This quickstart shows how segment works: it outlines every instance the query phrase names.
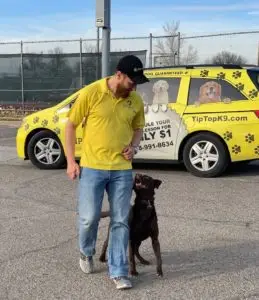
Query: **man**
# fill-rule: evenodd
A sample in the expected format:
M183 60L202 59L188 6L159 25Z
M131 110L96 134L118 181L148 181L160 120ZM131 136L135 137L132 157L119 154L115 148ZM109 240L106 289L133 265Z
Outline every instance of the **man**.
M143 66L141 62L136 56L128 55L119 60L114 76L101 79L83 88L68 115L66 130L67 175L72 179L79 177L79 199L78 203L79 217L79 232L80 266L82 271L86 273L92 273L94 269L93 259L104 192L106 190L110 206L111 222L108 255L109 274L115 283L117 289L131 288L132 285L128 277L128 268L127 249L129 237L128 218L133 185L132 160L137 151L142 135L145 122L143 99L135 92L136 85L150 81L143 75ZM74 155L75 143L75 135L76 127L84 121L84 128L80 166L75 161Z

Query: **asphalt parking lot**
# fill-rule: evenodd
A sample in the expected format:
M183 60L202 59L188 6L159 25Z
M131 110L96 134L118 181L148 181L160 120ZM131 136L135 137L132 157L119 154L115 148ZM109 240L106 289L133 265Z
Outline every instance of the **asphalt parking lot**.
M76 182L69 181L64 170L46 171L36 169L29 161L24 162L16 159L15 140L16 129L0 124L0 272L1 276L0 287L0 299L38 300L63 299L73 300L78 299L171 299L228 300L259 299L259 204L258 200L259 188L259 163L252 163L246 166L234 166L222 177L214 179L203 179L192 176L181 166L135 166L137 171L144 172L163 181L156 195L156 205L159 222L164 278L157 278L155 272L155 260L150 241L145 241L139 251L153 263L149 266L136 265L140 275L133 279L134 288L127 291L116 291L112 282L108 279L106 265L98 262L98 257L107 232L108 219L101 220L98 234L96 262L97 272L89 276L82 273L79 268L78 259L76 221ZM106 197L103 206L107 206Z

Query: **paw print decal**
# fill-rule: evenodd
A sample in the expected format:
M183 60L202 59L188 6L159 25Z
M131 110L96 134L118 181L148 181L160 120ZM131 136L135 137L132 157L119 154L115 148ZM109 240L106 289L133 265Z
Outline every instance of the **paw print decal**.
M41 124L42 124L43 128L44 127L48 125L48 121L45 119L44 119Z
M258 96L258 91L254 89L250 91L249 92L249 96L250 98L254 98Z
M58 136L60 133L60 128L55 128L54 131Z
M54 115L52 119L53 123L57 123L59 120L59 116L55 115Z
M232 139L233 137L232 132L226 131L223 136L224 136L224 139L228 141Z
M233 71L232 77L236 79L239 78L240 78L242 73L239 71L235 71L234 73Z
M254 149L254 153L257 155L259 155L259 146L258 146Z
M27 131L29 128L29 124L25 124L24 126L24 130Z
M221 72L217 74L217 79L225 79L225 73Z
M244 90L244 84L240 83L238 83L237 85L236 83L236 88L240 91Z
M200 75L201 77L205 77L208 76L209 72L208 70L201 70Z
M248 133L245 137L246 142L251 143L255 140L254 137L254 135L253 135L249 133L249 135Z
M33 123L36 124L39 122L39 117L35 117L33 120Z
M236 154L240 153L241 151L241 147L237 145L234 145L232 148L232 152Z

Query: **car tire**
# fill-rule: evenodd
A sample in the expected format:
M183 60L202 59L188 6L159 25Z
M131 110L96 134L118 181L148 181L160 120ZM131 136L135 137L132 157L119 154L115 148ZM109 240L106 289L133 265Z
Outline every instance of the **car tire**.
M33 165L40 169L58 169L63 167L66 161L64 152L63 147L58 137L53 132L46 130L42 130L33 135L28 144L27 149L28 156Z
M229 164L229 155L222 141L216 136L212 134L208 133L199 133L189 138L184 147L183 152L183 161L186 168L190 173L198 177L207 177L205 178L215 177L219 176L225 171Z

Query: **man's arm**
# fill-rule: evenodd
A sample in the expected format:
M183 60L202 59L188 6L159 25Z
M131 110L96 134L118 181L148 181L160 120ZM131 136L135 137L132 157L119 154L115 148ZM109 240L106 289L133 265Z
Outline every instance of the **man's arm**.
M89 105L86 92L82 91L79 95L78 98L72 107L68 114L68 118L67 123L65 129L65 149L67 160L67 173L70 178L74 179L79 175L80 169L78 165L75 160L75 153L76 131L77 127L89 113Z
M65 143L67 159L68 164L75 161L75 154L74 156L75 150L76 131L76 128L74 124L69 120L68 120L66 125L65 134L65 138L66 142Z
M131 141L130 145L125 148L124 147L123 153L124 157L128 160L132 160L137 151L142 137L143 131L143 129L139 128L140 129L135 129L133 135L132 141Z
M78 177L80 173L80 168L78 164L76 163L75 158L75 154L74 156L75 150L76 128L76 126L69 120L68 120L66 125L65 132L65 148L67 159L67 174L72 180Z
M140 106L138 112L135 117L132 123L133 128L134 132L132 140L131 145L138 148L143 135L143 129L145 125L145 119L144 104L143 100L140 97Z
M133 147L139 147L140 142L143 134L143 129L141 128L134 130L133 138L132 139L132 143L131 143Z
M140 106L139 110L132 123L132 126L134 131L133 135L132 140L129 146L128 146L123 150L123 154L126 159L131 161L138 150L139 145L143 134L143 129L145 125L145 118L143 101L140 98Z

